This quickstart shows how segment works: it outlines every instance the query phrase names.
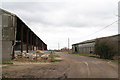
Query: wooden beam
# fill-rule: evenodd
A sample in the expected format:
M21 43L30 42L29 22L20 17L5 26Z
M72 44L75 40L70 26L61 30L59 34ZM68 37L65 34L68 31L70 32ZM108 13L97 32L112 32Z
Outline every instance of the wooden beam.
M23 35L24 31L23 30L23 26L21 26L21 54L23 51Z
M28 54L28 42L29 30L27 28L26 33L26 51Z
M32 50L32 32L30 32L30 50Z

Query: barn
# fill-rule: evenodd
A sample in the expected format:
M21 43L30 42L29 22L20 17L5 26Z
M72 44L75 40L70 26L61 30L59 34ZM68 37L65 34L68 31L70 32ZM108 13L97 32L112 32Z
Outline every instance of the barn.
M29 51L40 50L47 50L47 44L44 43L30 28L16 15L5 10L1 9L0 10L0 50L1 48L0 52L1 50L0 54L2 55L0 55L2 58L2 62L8 61L12 59L13 57L14 59L15 52L18 51L22 53L24 52L28 53Z
M95 39L91 40L88 40L83 42L77 43L72 45L72 49L74 53L93 53L94 52L95 40Z
M78 43L72 45L72 49L73 53L94 53L95 52L95 48L97 46L95 46L98 39L99 41L100 42L105 42L109 45L107 46L112 46L113 48L111 49L114 49L117 55L118 51L118 46L119 42L118 44L119 40L119 36L120 36L119 34L116 35L104 37L102 37L95 39L89 40Z

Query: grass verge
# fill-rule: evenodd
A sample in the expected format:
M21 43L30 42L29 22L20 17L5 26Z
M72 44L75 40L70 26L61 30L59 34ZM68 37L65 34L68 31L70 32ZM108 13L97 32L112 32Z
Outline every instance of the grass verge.
M99 59L102 59L96 56L97 55L92 54L80 53L74 53L74 54L82 56L95 57ZM104 59L102 60L106 60L114 62L120 63L120 60L114 60L108 59Z
M88 54L84 53L80 54L82 53L75 53L76 55L85 56L90 56L88 57L93 56L95 55L92 54Z
M1 64L14 64L11 62L2 62L4 63L0 63Z
M115 60L107 59L103 59L106 60L118 63L120 63L120 60Z
M54 54L54 57L60 57L60 55Z
M51 60L51 62L60 62L62 60Z

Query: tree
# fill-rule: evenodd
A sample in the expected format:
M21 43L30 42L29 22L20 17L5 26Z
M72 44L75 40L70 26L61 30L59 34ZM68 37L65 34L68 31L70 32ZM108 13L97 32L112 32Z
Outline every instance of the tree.
M100 56L100 58L108 59L112 59L113 57L116 53L116 50L115 52L113 45L112 47L112 43L109 42L111 41L102 40L96 39L95 50L95 54Z

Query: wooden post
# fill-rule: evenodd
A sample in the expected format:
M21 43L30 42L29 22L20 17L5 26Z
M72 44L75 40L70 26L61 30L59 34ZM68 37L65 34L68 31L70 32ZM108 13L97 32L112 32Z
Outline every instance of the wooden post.
M30 50L32 50L32 33L30 31Z
M29 30L27 28L26 33L26 51L28 54L28 37L29 33L28 35Z
M21 26L21 54L23 51L23 34L24 30L23 32L23 26Z
M34 51L34 34L32 39L33 43L33 48L32 46L33 49L32 50Z
M44 47L42 42L42 50L44 50Z
M14 45L13 47L12 58L13 59L15 59L15 52L14 48L15 48L14 41L12 41L12 45Z

